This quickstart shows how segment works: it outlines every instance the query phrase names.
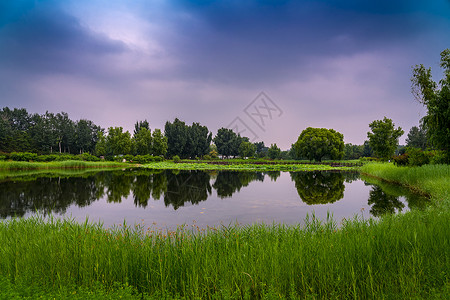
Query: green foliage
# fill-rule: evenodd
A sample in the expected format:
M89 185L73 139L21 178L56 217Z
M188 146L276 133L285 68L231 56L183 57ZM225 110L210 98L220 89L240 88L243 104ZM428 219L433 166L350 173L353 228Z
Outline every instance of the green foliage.
M413 126L410 130L406 139L407 146L409 147L418 148L422 150L425 150L427 146L427 141L426 132L422 125L419 127Z
M213 140L217 148L219 154L227 157L232 156L237 156L239 153L239 148L242 141L241 137L236 134L233 130L226 128L220 128L217 133Z
M409 163L409 157L407 153L406 153L396 156L393 157L393 161L395 165L400 166L407 166Z
M251 157L255 156L256 152L256 147L253 143L245 141L244 141L240 144L239 149L239 155L242 157Z
M132 149L132 142L130 133L128 131L124 132L122 127L108 127L108 134L106 138L106 144L107 154L112 156L119 155L130 154Z
M32 161L36 160L37 156L39 156L35 153L23 152L13 152L9 154L9 159L10 159L14 161Z
M176 118L173 123L166 122L165 127L165 135L167 139L168 150L167 153L169 157L177 155L183 158L190 158L201 157L208 153L212 137L211 134L206 126L202 126L198 123L194 123L190 126L187 125L182 121Z
M168 139L162 133L160 129L155 129L152 136L152 149L151 153L155 156L157 157L159 156L163 156L167 153L168 149Z
M430 155L426 153L420 149L416 148L407 148L406 153L408 156L408 161L410 166L421 166L429 163L430 161Z
M307 157L310 161L315 160L320 162L324 157L328 157L331 159L342 159L344 152L344 143L342 134L332 129L320 128L314 128L308 127L307 129L303 130L294 146L296 152L298 157Z
M450 48L441 52L441 61L440 65L444 70L444 75L439 83L440 89L438 89L438 84L432 80L431 72L431 68L426 69L423 65L416 65L413 71L412 84L413 88L413 92L417 100L427 108L427 114L423 119L423 123L431 143L436 148L444 151L448 154L450 150Z
M176 156L172 156L174 157L172 158L174 163L179 163L181 160L179 156L178 155L174 155Z
M369 143L375 154L382 159L387 160L391 158L394 154L397 148L398 144L398 140L401 135L405 132L399 126L396 130L394 124L391 119L384 117L383 120L376 120L369 124L372 132L368 132L367 135L369 139Z
M271 145L268 150L268 157L271 159L279 159L281 156L281 152L280 148L278 148L276 144L271 144Z
M134 152L138 155L144 155L151 154L152 152L152 134L150 130L144 127L142 127L134 134L133 138L134 146Z

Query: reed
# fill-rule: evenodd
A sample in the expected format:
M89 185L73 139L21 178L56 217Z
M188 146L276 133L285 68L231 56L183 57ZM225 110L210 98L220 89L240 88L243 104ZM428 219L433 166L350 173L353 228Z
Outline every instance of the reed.
M9 282L13 290L17 292L16 287L25 286L48 294L81 289L98 289L99 285L110 294L130 286L130 295L138 297L195 298L317 298L321 299L340 298L424 298L450 295L449 285L450 255L448 223L450 216L448 209L437 212L432 209L421 212L412 212L399 216L388 216L379 221L356 219L344 221L339 230L332 219L322 223L311 215L303 227L297 226L255 224L250 226L233 226L203 230L196 227L180 226L176 231L163 231L138 225L129 227L125 224L113 229L105 229L99 224L78 224L72 220L44 219L40 217L7 220L0 223L0 242L1 246L0 277Z

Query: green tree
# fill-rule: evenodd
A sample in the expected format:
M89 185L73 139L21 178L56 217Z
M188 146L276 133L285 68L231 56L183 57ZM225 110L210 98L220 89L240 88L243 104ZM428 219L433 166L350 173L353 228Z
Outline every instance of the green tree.
M271 145L268 150L268 157L272 159L279 159L281 155L281 151L280 148L278 148L276 144L271 144Z
M441 52L441 60L440 65L444 70L444 77L439 81L439 85L432 80L431 72L431 68L426 69L423 65L416 65L413 71L413 77L411 78L414 97L427 108L427 114L423 119L423 123L428 135L429 142L436 148L445 152L448 160L450 161L450 48Z
M81 153L88 152L94 152L97 141L98 132L103 130L99 126L95 125L91 120L81 119L75 123L75 131L77 152Z
M320 128L314 128L308 127L307 129L303 130L294 146L295 150L297 153L297 157L305 157L311 160L321 161L323 157L328 157L331 159L340 159L343 157L344 143L342 134L332 129Z
M213 140L217 148L218 153L222 155L227 157L231 156L235 156L239 154L239 147L242 141L241 137L236 134L235 132L230 129L226 128L220 128L217 133Z
M152 135L150 130L145 127L142 127L135 133L133 137L134 147L133 146L136 155L142 155L151 154L152 150Z
M167 139L168 148L167 155L170 157L177 155L184 158L185 148L188 137L188 129L184 121L180 121L177 117L172 124L167 121L165 125L165 132L164 134Z
M132 149L132 145L131 136L128 131L124 132L122 127L108 127L108 134L106 140L107 147L107 151L108 155L123 155L130 154Z
M212 134L211 134L206 126L203 126L198 123L193 123L192 125L187 127L188 137L186 144L184 148L184 157L189 157L193 158L198 157L202 157L208 153L212 138Z
M368 132L367 134L369 141L369 143L375 154L382 159L387 160L391 158L394 154L398 146L398 141L400 136L405 132L399 127L395 130L395 125L391 119L384 117L384 120L376 120L369 124L372 132Z
M106 137L103 132L104 131L99 131L98 133L97 142L95 148L95 154L98 156L104 156L108 154L107 151L107 144Z
M162 133L160 129L155 129L153 133L152 140L152 154L156 156L163 156L167 153L168 147L167 137L165 137Z
M142 121L138 121L135 123L135 127L133 135L134 136L143 128L144 128L150 131L149 122L146 120Z
M411 147L418 148L425 150L427 146L427 141L426 132L423 126L417 127L418 126L413 126L410 130L406 139L407 147Z
M263 141L259 142L255 142L254 144L256 147L256 153L257 157L261 157L260 158L268 156L267 155L268 147L265 146Z
M256 145L253 144L253 143L245 141L242 141L239 147L239 155L242 157L252 157L255 155L256 151Z

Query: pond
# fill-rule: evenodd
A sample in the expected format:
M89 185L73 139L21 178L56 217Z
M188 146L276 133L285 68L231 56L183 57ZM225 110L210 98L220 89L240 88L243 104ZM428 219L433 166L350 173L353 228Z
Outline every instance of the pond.
M53 173L19 174L3 175L0 181L0 218L4 219L16 216L28 217L37 213L43 215L51 214L58 217L70 217L82 223L87 217L90 222L102 222L106 228L125 222L129 225L142 222L146 226L173 229L182 224L194 225L201 227L227 225L237 223L241 224L264 223L268 224L277 223L294 224L303 223L307 215L314 213L316 217L326 221L328 213L333 215L334 220L339 224L345 218L352 218L356 215L363 218L378 217L385 213L398 213L413 208L422 208L427 204L427 199L396 186L384 184L378 185L369 183L361 179L358 172L248 172L226 171L178 171L170 170L154 171L142 169L87 172L74 172L61 174Z

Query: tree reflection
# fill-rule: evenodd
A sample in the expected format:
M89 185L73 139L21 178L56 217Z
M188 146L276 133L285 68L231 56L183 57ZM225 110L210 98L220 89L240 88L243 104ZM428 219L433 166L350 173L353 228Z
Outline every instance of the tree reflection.
M291 178L295 183L295 186L299 195L303 202L309 204L307 205L333 203L343 198L345 189L344 182L345 177L342 173L330 172L290 172Z
M269 172L265 172L271 180L271 181L275 181L281 176L281 172L279 171L267 171Z
M384 214L388 213L392 214L396 212L396 211L401 212L405 205L400 201L399 201L398 197L385 193L381 187L374 185L371 190L369 194L368 204L373 205L370 210L370 212L373 216L378 217Z
M174 209L178 209L179 207L184 206L185 202L189 202L193 204L197 204L201 201L206 200L211 193L210 177L207 173L200 171L181 171L176 173L169 171L166 172L167 182L167 190L164 196L164 202L166 206L172 205Z
M259 172L250 172L228 171L220 171L213 185L214 189L216 189L218 196L223 199L224 198L230 197L236 192L240 191L241 188L247 186L251 182L256 180L259 181L264 181L264 174Z

